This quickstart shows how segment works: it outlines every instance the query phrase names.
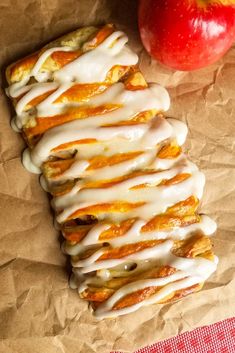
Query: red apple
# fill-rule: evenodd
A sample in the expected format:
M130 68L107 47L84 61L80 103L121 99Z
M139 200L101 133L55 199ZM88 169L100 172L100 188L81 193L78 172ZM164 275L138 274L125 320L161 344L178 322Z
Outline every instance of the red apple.
M218 60L231 46L235 38L235 0L140 0L139 5L139 26L141 38L144 45L149 54L164 64L178 70L192 70L204 67Z

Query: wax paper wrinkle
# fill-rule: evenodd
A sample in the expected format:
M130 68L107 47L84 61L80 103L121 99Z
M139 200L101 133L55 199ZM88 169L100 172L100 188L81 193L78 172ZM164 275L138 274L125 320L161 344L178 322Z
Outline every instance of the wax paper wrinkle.
M187 122L189 133L184 150L206 175L206 183L201 210L218 222L218 229L214 238L214 250L220 259L217 271L205 285L205 289L173 304L146 306L132 314L111 320L96 321L86 303L80 300L76 291L69 289L68 283L67 258L61 253L58 233L53 227L52 213L47 195L41 188L38 181L38 176L28 173L21 164L21 152L25 147L22 137L10 129L10 120L14 113L3 90L0 95L1 116L0 121L0 221L1 226L0 299L0 353L107 353L112 351L133 352L139 348L188 330L234 316L235 312L235 240L234 233L235 225L234 146L235 126L234 122L235 100L234 96L235 56L235 46L219 62L208 67L194 72L181 72L168 69L149 57L143 48L140 41L137 22L137 0L112 1L106 0L58 0L54 1L42 0L24 0L20 1L2 0L0 6L1 15L0 50L0 64L2 68L2 89L6 86L4 70L8 64L31 53L58 36L82 26L114 22L118 28L125 31L129 37L131 46L140 57L139 64L147 80L161 84L168 89L171 97L171 105L168 115Z

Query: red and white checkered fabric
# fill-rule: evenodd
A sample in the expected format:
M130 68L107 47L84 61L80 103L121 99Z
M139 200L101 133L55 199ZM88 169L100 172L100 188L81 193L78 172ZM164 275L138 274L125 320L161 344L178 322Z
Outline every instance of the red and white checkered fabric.
M235 318L231 318L224 321L219 322L213 325L202 327L190 332L187 332L167 340L165 340L139 350L135 353L235 353ZM112 353L118 353L117 351Z

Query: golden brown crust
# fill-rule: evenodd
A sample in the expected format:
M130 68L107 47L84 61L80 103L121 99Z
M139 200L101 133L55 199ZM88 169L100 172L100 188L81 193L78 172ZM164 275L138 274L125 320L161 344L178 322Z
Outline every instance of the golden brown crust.
M172 144L168 144L164 146L163 146L157 154L157 157L163 159L167 158L168 159L173 159L177 157L181 154L182 150L181 147L176 144L170 143Z

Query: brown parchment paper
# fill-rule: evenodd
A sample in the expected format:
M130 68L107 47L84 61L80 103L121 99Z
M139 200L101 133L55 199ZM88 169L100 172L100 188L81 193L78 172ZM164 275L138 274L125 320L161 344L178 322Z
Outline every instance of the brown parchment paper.
M38 177L27 172L21 164L21 152L24 146L21 136L12 131L9 124L13 111L3 91L0 96L0 246L0 353L104 353L116 350L131 352L141 347L188 330L234 316L235 310L235 161L234 145L235 131L235 48L231 49L221 61L205 69L190 73L173 71L165 68L153 60L145 53L139 38L137 26L137 1L99 0L0 0L0 64L2 69L11 62L31 52L58 36L80 26L113 22L120 28L125 30L130 38L130 44L140 56L140 66L148 80L158 82L168 88L172 101L169 115L185 121L189 128L189 135L185 149L193 161L205 172L207 180L202 207L202 211L212 216L218 223L218 230L214 240L216 253L220 259L217 272L209 279L202 292L192 295L174 304L149 306L129 315L116 319L97 322L88 310L87 303L80 300L76 292L68 288L68 269L66 257L61 253L58 234L53 227L53 222L47 195L39 186ZM6 84L2 78L2 88Z

